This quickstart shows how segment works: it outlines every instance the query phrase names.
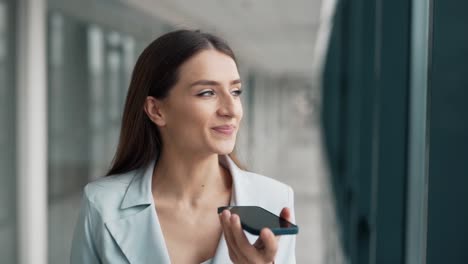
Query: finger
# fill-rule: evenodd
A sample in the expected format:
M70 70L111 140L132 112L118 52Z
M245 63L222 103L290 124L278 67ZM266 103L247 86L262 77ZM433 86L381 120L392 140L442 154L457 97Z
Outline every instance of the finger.
M261 231L260 236L263 242L264 246L264 253L263 257L266 262L270 262L274 261L278 248L278 243L274 235L271 230L267 228L263 228Z
M254 255L255 257L256 252L248 240L245 234L242 229L239 216L235 214L234 213L231 217L231 227L233 236L239 250L239 254L242 258L247 260L252 259Z
M230 256L231 261L236 262L237 262L237 258L233 250L230 245L231 245L230 239L230 234L228 234L228 232L226 224L226 218L230 217L230 213L229 210L223 210L219 216L219 217L223 231L227 246L228 246L229 258Z
M281 217L289 221L291 221L291 212L289 208L288 207L284 207L281 212L280 214L280 218Z
M228 248L230 257L233 262L237 262L238 261L238 257L237 253L238 251L236 248L235 242L230 228L229 225L229 221L231 214L229 210L224 210L221 214L221 219L223 231Z
M288 207L284 207L280 213L280 217L286 219L286 220L291 222L291 211ZM279 241L281 237L282 236L276 236L277 242L279 242Z
M258 238L253 245L255 248L259 249L263 249L264 247L264 245L262 240L259 236Z

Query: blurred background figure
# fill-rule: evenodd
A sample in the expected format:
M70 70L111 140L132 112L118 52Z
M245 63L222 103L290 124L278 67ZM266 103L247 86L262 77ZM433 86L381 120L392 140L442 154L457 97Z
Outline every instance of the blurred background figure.
M219 35L228 41L238 56L241 77L245 88L243 96L244 118L236 147L239 158L248 169L280 180L292 186L295 191L296 220L300 227L296 251L297 263L408 263L466 263L468 259L468 192L464 191L468 183L468 121L468 66L467 2L453 0L363 0L223 1L51 0L0 0L0 263L42 264L68 263L72 233L76 221L83 185L104 175L111 163L119 135L121 116L132 68L139 54L149 42L166 32L181 28L199 29Z

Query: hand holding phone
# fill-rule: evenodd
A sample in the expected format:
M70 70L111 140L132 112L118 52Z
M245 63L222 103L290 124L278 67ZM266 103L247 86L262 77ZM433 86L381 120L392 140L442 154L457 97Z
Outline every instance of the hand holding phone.
M232 262L237 263L246 263L248 259L251 263L270 263L274 262L276 254L279 249L278 244L281 236L275 236L272 230L277 230L276 224L265 224L265 221L247 220L245 211L250 211L254 216L261 212L260 215L267 215L266 218L272 218L278 220L277 216L259 207L255 208L245 209L236 213L231 214L231 210L240 206L233 207L222 207L218 208L218 211L225 238L229 252L229 256ZM259 236L254 244L250 244L244 231L242 226L247 230L251 231L255 234L259 230ZM284 220L291 220L291 211L285 207L281 212L281 217ZM242 215L244 218L244 223L241 227ZM254 227L254 222L257 222L258 226ZM296 231L292 231L292 233L297 233L297 228ZM249 225L245 223L249 221Z
M268 228L272 231L274 235L292 235L298 233L298 226L281 217L274 214L265 209L258 206L227 206L223 207L218 207L218 214L227 209L233 214L238 215L240 219L242 228L248 232L254 235L260 235L260 231L264 228Z

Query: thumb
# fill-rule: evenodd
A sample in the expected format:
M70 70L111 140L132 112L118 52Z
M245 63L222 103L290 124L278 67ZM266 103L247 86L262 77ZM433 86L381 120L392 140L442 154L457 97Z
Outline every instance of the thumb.
M275 236L272 231L268 228L263 228L261 231L259 239L263 242L264 247L263 250L264 252L263 257L266 262L273 262L277 252L278 248L278 243Z

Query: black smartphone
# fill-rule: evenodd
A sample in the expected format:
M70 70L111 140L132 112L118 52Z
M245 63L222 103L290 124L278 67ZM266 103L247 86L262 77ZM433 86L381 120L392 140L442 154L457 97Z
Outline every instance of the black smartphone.
M237 214L240 218L242 228L250 233L254 235L259 235L262 228L268 227L275 235L292 235L298 233L298 226L290 222L283 218L276 215L261 207L257 206L227 206L223 207L218 207L218 214L227 209L233 214Z

